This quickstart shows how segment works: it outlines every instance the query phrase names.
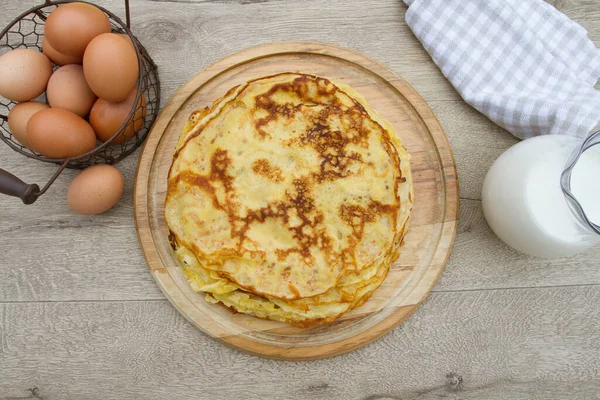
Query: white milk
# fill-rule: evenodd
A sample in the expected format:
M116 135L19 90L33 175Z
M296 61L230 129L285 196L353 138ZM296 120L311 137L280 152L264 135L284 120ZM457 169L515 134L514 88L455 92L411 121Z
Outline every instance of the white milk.
M552 257L567 256L583 251L600 241L600 236L579 221L569 207L560 186L560 177L573 150L581 143L580 139L562 135L546 135L523 141L510 148L495 161L485 178L482 195L483 212L490 226L497 235L510 246L524 253L541 257ZM600 152L599 145L584 152L573 171L571 181L571 190L582 206L589 219L596 223L600 223Z

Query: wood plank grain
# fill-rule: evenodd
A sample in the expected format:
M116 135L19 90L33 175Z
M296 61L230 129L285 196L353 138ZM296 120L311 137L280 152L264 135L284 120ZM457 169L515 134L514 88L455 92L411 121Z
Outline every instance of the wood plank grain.
M483 183L486 174L493 162L509 147L519 142L518 139L499 126L494 124L486 117L464 102L434 101L428 103L441 122L448 137L454 153L459 177L461 198L480 200Z
M560 11L587 29L591 37L596 43L600 38L600 28L598 25L598 21L600 21L600 7L598 7L598 2L594 0L544 0L548 3L552 5Z
M489 227L483 215L481 202L462 199L457 237L451 258L440 280L433 291L448 291L505 288L584 285L589 284L596 285L600 284L600 268L598 268L600 257L600 245L576 256L548 260L528 256L514 250L499 240Z
M1 219L0 233L5 239L0 242L0 267L0 301L43 301L77 299L83 300L102 299L147 299L163 298L153 279L147 271L143 257L139 249L133 218L132 196L136 157L131 156L118 165L125 178L125 190L123 198L115 208L100 216L86 216L76 214L70 210L66 202L66 192L70 181L78 172L69 170L64 172L45 195L32 205L24 206L19 199L0 196ZM7 170L14 172L21 171L17 176L31 183L43 183L56 170L55 166L31 161L1 145L2 161L14 167Z
M600 333L600 287L521 289L432 294L416 314L387 336L372 344L342 357L311 362L282 362L262 359L235 351L203 335L181 317L167 301L1 304L0 312L0 400L29 395L28 390L37 386L39 397L46 400L91 399L216 399L237 398L242 392L247 399L279 399L300 398L319 399L434 398L445 397L459 399L595 399L600 391L600 342L596 339ZM451 372L462 378L461 390L446 377Z
M164 3L160 2L140 3L132 9L133 20L140 38L149 38L143 41L160 66L167 64L169 68L160 70L166 92L172 94L180 85L205 66L229 54L251 46L272 42L308 40L329 43L358 50L388 65L411 83L416 85L419 92L428 99L459 99L458 95L431 61L428 54L414 37L404 21L405 5L399 1L373 2L358 2L351 0L307 0L299 2L285 0L266 2L206 2ZM170 61L174 58L184 58L184 62L177 64ZM234 29L231 21L235 21L241 29ZM136 13L136 8L143 11ZM170 9L166 10L165 3Z

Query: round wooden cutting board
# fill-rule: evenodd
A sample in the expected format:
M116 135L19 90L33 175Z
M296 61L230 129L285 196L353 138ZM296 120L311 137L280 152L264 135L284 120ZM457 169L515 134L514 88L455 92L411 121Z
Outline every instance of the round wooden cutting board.
M453 155L446 136L436 117L420 95L404 80L382 65L354 51L317 43L277 43L259 46L235 53L206 68L184 85L171 99L160 114L149 135L139 160L134 193L135 216L140 244L150 271L169 300L191 322L208 335L241 350L270 358L297 360L317 359L341 354L362 346L384 335L408 317L426 297L440 275L449 256L456 233L458 213L458 183ZM262 320L242 314L233 313L223 306L205 302L203 294L194 292L189 286L169 244L167 227L163 217L168 173L179 134L191 112L209 105L233 87L253 78L283 72L303 72L347 83L360 92L377 112L395 126L412 156L415 200L408 232L399 259L392 265L388 276L382 285L366 303L333 323L318 327L303 329L277 322Z

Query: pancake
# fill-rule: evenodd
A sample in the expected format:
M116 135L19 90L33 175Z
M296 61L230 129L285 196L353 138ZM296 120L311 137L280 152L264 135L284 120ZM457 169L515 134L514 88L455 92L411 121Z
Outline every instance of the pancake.
M345 84L335 84L326 79L300 73L286 73L255 79L233 88L209 107L192 113L179 138L169 176L165 215L175 251L194 290L207 293L207 301L221 303L238 311L265 318L288 322L298 326L308 326L332 321L364 302L383 281L391 264L398 256L412 206L412 186L409 155L392 125L379 117L360 94Z

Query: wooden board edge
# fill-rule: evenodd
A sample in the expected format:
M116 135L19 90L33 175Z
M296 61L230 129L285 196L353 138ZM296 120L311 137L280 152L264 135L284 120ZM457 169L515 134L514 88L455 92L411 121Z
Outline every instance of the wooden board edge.
M154 154L147 153L148 143L159 141L166 127L181 104L185 102L191 93L182 98L192 86L196 86L206 83L215 75L221 73L243 61L247 61L276 54L300 52L322 54L346 59L380 76L391 84L406 97L413 96L419 99L413 106L422 120L431 132L441 160L443 176L448 178L454 187L446 189L446 210L454 208L444 221L442 231L452 234L447 247L438 247L432 259L438 259L438 252L444 252L443 257L435 267L436 273L427 283L427 291L418 304L405 306L398 309L389 317L356 336L326 345L314 346L290 347L278 346L260 343L240 336L219 336L199 326L196 322L189 319L178 304L166 296L176 309L203 332L229 346L253 355L280 360L313 360L331 357L347 353L375 341L396 327L413 314L422 302L426 299L439 278L448 260L456 236L460 200L456 164L448 139L438 119L422 97L403 79L386 66L356 51L332 45L313 42L281 42L260 45L245 49L225 57L208 66L193 77L174 94L157 117L157 122L163 118L165 122L152 127L140 154L134 184L134 215L138 239L148 267L157 281L164 294L167 283L164 279L172 281L170 276L164 272L164 266L153 266L152 256L160 260L157 249L143 245L147 241L153 241L149 233L140 231L151 228L148 218L147 191L150 166ZM138 204L138 196L142 196L142 203ZM446 150L440 154L440 148Z

